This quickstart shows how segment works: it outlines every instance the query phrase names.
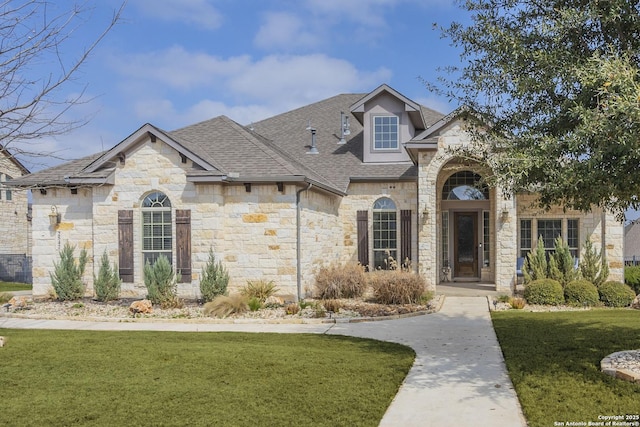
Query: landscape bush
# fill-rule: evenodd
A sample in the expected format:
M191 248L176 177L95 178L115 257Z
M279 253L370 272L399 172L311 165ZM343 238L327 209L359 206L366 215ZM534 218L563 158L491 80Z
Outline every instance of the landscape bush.
M598 288L593 284L586 280L583 279L579 280L574 280L565 285L564 292L566 302L571 305L584 306L593 306L598 304L599 298Z
M315 281L315 297L321 299L357 298L362 296L367 286L367 282L364 269L360 264L352 263L348 263L344 265L334 265L322 267L316 276Z
M119 276L117 264L114 262L113 266L110 265L106 249L101 257L101 261L97 277L94 273L94 289L97 301L106 302L118 299L121 287L121 280Z
M163 308L180 307L184 303L177 298L177 280L172 267L165 255L161 255L152 265L148 260L144 267L144 283L147 289L147 299Z
M548 264L549 274L549 278L559 281L563 287L572 281L578 279L578 272L574 267L575 263L568 244L560 236L555 239L554 252L550 255Z
M624 275L625 283L633 289L636 294L640 294L640 265L635 266L626 266L624 270Z
M603 253L596 250L588 237L583 246L582 256L579 265L580 271L582 278L592 283L597 287L598 287L606 281L609 275L609 269L607 260Z
M627 307L632 303L636 295L634 291L629 286L619 282L613 281L607 281L598 287L600 299L603 302L605 306L612 307Z
M564 294L562 286L558 281L551 279L540 279L531 282L525 286L524 293L524 297L528 304L551 305L559 305L564 303Z
M60 262L54 262L54 272L50 274L51 281L57 298L61 301L75 300L84 297L85 285L82 279L88 258L87 251L82 248L77 264L74 257L75 246L71 246L69 243L65 243L64 248L59 252Z
M255 298L259 300L263 305L268 298L276 294L279 290L275 285L274 281L269 281L262 279L259 280L247 281L247 284L240 290L240 294L247 298L248 300Z
M541 235L538 239L537 245L535 249L527 254L522 270L524 279L524 284L526 285L534 281L548 278L548 265L546 253L542 236Z
M211 301L203 305L203 314L209 317L225 318L233 314L241 314L245 312L249 309L247 302L247 298L243 295L239 294L233 294L228 296L224 295L220 295L216 297Z
M426 288L424 279L420 276L414 273L400 270L379 270L368 274L368 282L372 289L375 302L382 304L408 304L420 302L422 296L425 292Z
M301 309L300 305L296 303L290 303L285 306L285 311L287 315L295 315L299 313Z
M326 310L334 313L338 313L342 307L342 303L338 300L332 299L334 300L323 300L322 304Z
M202 277L200 283L200 291L202 298L205 302L212 301L217 296L226 294L229 281L229 274L220 261L216 261L215 256L212 249L210 248L208 260L202 272Z
M252 297L248 300L247 304L249 308L250 311L254 312L259 310L263 307L263 303L256 297Z
M522 298L514 297L510 297L508 301L509 305L514 309L522 309L526 306L526 301Z

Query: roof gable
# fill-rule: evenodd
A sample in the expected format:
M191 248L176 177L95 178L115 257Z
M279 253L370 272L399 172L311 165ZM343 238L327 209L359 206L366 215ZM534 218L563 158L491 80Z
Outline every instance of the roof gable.
M22 175L25 175L30 173L28 169L13 155L10 151L0 144L0 154L12 162L22 173Z
M383 84L359 100L350 107L350 111L362 125L364 121L365 104L384 94L388 94L394 97L404 104L404 111L407 112L413 123L415 128L420 129L424 129L427 127L427 123L422 113L422 106L408 98L386 84Z

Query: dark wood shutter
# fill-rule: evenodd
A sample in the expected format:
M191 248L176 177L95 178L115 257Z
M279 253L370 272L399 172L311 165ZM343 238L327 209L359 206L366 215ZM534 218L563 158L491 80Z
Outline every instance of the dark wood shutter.
M412 210L401 210L400 215L400 242L401 246L400 251L401 258L398 260L400 265L404 265L407 259L411 262L411 241L412 233L411 231L412 223L411 219L412 215Z
M358 260L360 264L368 268L369 264L368 224L368 211L357 211L357 228L358 250Z
M122 281L128 283L132 283L134 280L133 233L133 210L118 210L118 236L119 268L119 276Z
M177 210L176 212L176 260L177 264L176 268L179 275L179 283L191 283L191 210Z

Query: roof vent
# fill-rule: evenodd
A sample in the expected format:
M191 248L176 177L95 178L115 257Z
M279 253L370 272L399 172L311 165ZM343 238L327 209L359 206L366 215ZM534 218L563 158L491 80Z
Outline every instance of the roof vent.
M351 135L350 134L350 128L349 117L343 112L341 112L341 122L340 126L341 136L339 142L338 140L338 144L344 144L346 143L345 136Z
M308 120L308 124L307 125L306 130L310 131L311 135L311 146L307 154L319 154L319 152L316 145L316 129L311 126L311 120Z

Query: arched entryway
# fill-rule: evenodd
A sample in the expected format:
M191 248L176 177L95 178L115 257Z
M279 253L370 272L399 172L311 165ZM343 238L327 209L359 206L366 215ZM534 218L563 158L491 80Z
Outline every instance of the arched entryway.
M439 182L441 190L438 195L440 207L440 246L439 250L442 273L441 281L478 281L491 279L491 234L491 195L488 187L478 172L470 169L462 169L458 166L452 170L443 169Z

